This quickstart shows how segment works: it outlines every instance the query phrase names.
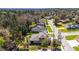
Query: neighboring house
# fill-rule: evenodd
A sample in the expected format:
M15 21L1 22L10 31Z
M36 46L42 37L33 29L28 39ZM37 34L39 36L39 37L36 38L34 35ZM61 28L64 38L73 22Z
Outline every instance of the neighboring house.
M45 30L46 29L42 26L38 25L36 26L31 28L31 31L34 32L41 32Z
M33 34L30 39L29 42L30 45L36 45L34 44L39 45L40 44L39 39L38 35L39 36L38 34Z
M47 34L46 33L42 33L42 32L38 34L33 34L30 39L29 41L30 45L40 45L41 43L40 38L47 38Z
M44 26L44 23L42 22L40 23L39 23L36 25Z
M78 25L79 23L79 17L75 20Z
M79 24L67 24L65 27L65 28L70 29L79 29Z
M47 16L44 18L49 19L53 18L51 17L53 16Z

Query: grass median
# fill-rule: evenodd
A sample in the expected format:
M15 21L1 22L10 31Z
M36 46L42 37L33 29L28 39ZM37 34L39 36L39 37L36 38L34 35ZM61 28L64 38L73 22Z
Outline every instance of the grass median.
M46 26L48 31L51 32L52 32L52 30L50 26Z

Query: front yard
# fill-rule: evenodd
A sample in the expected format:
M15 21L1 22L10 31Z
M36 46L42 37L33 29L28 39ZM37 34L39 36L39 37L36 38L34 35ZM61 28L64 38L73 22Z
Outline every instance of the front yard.
M62 32L78 32L79 30L79 29L69 29L65 28L65 25L67 24L62 24L62 26L57 26L58 30Z
M73 40L77 37L79 36L77 35L73 35L69 36L66 36L66 39L69 40Z
M29 50L32 51L37 51L39 46L34 45L30 45L32 46L29 46Z
M65 28L59 28L58 27L59 31L64 32L78 32L79 30L79 29L75 29L69 30Z
M79 51L79 46L75 46L73 47L75 51Z

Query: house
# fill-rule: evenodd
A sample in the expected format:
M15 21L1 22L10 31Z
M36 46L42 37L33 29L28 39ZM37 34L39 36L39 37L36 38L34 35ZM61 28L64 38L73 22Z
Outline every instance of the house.
M47 34L46 34L42 32L38 34L33 34L30 39L29 42L30 45L40 45L41 43L40 38L47 38Z
M39 45L40 44L39 39L38 35L39 36L38 34L33 34L30 39L29 42L30 45L36 45L34 44Z
M67 24L65 27L65 28L70 29L79 29L79 24Z
M36 25L44 26L44 23L42 22L41 22Z
M45 28L43 26L37 25L36 26L31 28L31 31L34 32L41 32L45 30Z

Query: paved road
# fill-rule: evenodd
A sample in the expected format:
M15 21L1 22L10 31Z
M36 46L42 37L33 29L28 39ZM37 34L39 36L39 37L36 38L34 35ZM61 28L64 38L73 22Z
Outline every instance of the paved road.
M74 51L74 50L67 42L65 38L64 34L61 33L62 39L61 41L64 48L64 51ZM52 28L53 32L54 30L55 38L59 37L58 36L58 30L54 24L53 26L52 20L49 20L49 24Z
M65 36L62 34L61 34L63 38L61 41L62 41L62 44L65 51L74 51L74 50L69 44L66 40Z
M55 36L54 38L57 39L58 33L58 28L57 30L56 26L53 25L53 21L49 20L48 23L50 26Z

